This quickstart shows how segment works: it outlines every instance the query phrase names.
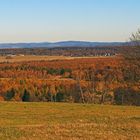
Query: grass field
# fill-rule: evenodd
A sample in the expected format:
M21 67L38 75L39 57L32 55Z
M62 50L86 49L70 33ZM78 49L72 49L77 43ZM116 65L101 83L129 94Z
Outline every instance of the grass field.
M47 56L43 55L45 56L33 55L26 55L24 56L13 56L9 58L11 59L9 59L5 56L0 56L0 62L16 62L31 61L39 61L44 60L44 61L59 60L70 60L74 59L87 58L96 58L94 59L99 58L105 58L116 57L114 56L107 56L93 57L77 57L63 56Z
M30 55L27 55L23 56L13 56L9 59L8 60L6 56L0 56L0 62L15 62L30 61L34 61L49 60L67 60L74 59L72 57L58 56L40 56Z
M36 140L40 139L45 140L51 139L50 140L80 140L108 139L113 140L123 139L125 140L132 139L130 140L136 139L136 140L140 139L140 107L115 106L93 105L74 104L60 103L9 103L0 103L0 139L3 140Z

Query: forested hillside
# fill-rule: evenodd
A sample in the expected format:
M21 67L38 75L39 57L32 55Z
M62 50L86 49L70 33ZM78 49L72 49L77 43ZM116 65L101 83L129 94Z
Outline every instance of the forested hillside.
M128 63L123 57L117 56L116 57L90 58L83 58L68 60L37 61L17 62L10 63L8 62L0 62L0 100L11 101L33 101L56 102L78 102L82 103L115 104L140 105L140 61L135 59L135 63Z
M124 46L116 46L118 47L113 46L109 46L103 47L105 46L95 47L78 47L74 46L76 47L64 47L48 48L43 47L33 48L22 48L0 49L0 55L4 56L7 55L22 55L20 54L25 55L40 55L57 56L74 56L72 57L77 56L103 56L107 55L111 56L116 54L120 54L122 52L123 48L128 48Z

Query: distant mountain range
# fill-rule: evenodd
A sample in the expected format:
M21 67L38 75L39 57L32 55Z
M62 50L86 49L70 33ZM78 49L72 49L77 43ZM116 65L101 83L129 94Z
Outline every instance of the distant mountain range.
M122 46L126 44L126 42L94 42L78 41L66 41L62 42L56 42L52 43L48 42L36 43L4 43L0 44L0 48L40 48L38 47L43 48L48 48L63 47L100 47L104 46L102 47L109 46Z

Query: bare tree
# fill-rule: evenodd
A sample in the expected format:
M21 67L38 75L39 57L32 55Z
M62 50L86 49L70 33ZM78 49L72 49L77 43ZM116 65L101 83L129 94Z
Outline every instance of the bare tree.
M140 46L140 29L138 29L139 30L135 33L132 33L131 38L130 36L130 40L134 46Z
M132 33L132 34L129 39L130 40L129 45L131 46L127 47L127 50L124 50L124 56L128 59L139 59L140 57L140 29L137 29L139 30L135 33Z

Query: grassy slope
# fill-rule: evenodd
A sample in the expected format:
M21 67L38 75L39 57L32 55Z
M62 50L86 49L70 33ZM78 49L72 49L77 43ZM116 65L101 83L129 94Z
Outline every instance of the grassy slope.
M34 139L32 140L40 139L44 140L49 139L58 139L56 140L62 139L67 140L72 139L76 140L83 139L112 139L110 140L117 139L140 139L140 108L138 107L113 106L93 105L72 104L60 103L4 103L0 103L0 140L7 139L19 139L23 140L28 139Z

